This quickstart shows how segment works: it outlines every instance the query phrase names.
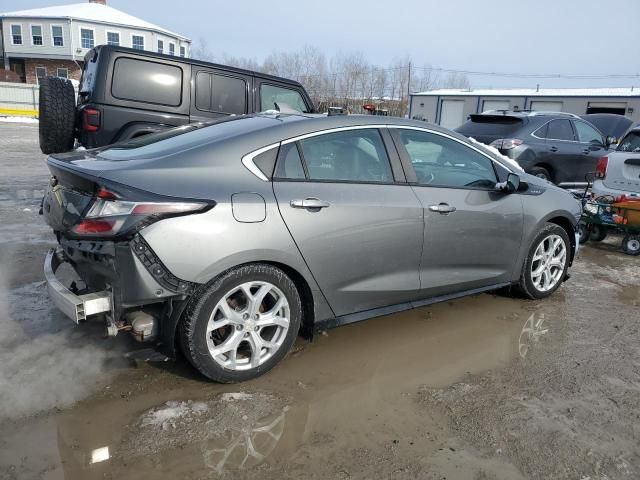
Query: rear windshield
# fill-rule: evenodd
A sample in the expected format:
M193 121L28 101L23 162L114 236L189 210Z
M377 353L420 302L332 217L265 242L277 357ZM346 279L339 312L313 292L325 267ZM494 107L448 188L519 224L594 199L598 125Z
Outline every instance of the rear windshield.
M618 151L631 152L640 152L640 131L634 131L627 134L622 140L619 145L617 149Z
M466 136L497 135L507 135L515 132L521 128L523 124L522 119L508 116L482 115L472 115L471 119L455 130Z

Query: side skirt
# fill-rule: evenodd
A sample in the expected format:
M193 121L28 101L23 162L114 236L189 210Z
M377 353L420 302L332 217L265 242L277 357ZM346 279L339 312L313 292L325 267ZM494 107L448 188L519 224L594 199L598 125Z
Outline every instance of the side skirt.
M513 284L509 282L479 288L433 297L426 299L387 306L369 310L340 316L320 321L316 323L315 330L324 330L369 319L425 306L446 301L499 289Z

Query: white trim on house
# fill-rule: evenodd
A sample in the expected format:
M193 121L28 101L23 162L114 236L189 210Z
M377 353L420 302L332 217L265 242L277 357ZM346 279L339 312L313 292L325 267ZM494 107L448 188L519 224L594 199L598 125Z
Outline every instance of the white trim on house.
M118 36L118 42L117 46L123 46L122 43L122 36L121 31L115 30L110 29L112 30L107 29L106 31L105 29L105 44L110 45L108 36L111 32L111 34L117 34Z
M131 44L131 48L135 49L133 39L135 37L140 37L143 39L143 43L141 51L146 49L146 35L139 33L131 33L130 36Z
M45 45L44 42L44 31L43 24L34 23L30 23L29 26L30 41L30 45L36 47L42 47ZM40 27L40 34L41 44L35 44L34 42L33 27Z
M23 26L21 23L11 23L9 29L9 31L11 39L11 45L25 45L24 39L24 35ZM20 33L21 43L14 43L13 25L14 26L16 26L20 27Z
M61 24L51 24L50 26L51 40L51 46L55 48L64 48L66 44L64 32L64 26ZM54 27L58 27L61 29L62 45L55 45L55 40L53 30Z
M79 31L78 29L79 35L79 39L80 45L79 43L80 48L85 49L90 49L95 47L96 45L96 32L95 28L86 26L79 25ZM85 47L83 44L82 34L82 30L87 30L92 32L92 35L93 45L89 47Z

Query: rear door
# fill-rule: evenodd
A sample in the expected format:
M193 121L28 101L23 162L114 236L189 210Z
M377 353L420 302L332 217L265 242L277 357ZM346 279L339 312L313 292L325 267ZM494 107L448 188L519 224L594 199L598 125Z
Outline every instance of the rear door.
M414 182L412 187L423 207L425 220L423 253L421 257L420 276L423 297L432 297L510 282L518 255L522 236L523 215L521 195L495 192L495 185L498 179L496 168L502 169L500 176L505 178L507 170L494 164L488 156L454 138L436 132L399 128L391 129L407 169L411 169Z
M252 76L244 75L211 69L194 65L192 69L192 81L190 122L205 121L230 115L242 115L251 111Z
M338 316L409 301L415 298L419 289L419 268L423 237L422 207L411 188L405 183L397 155L393 149L388 152L379 129L358 127L326 132L283 144L280 150L273 185L280 211L301 253L332 308Z
M465 102L462 100L441 100L441 110L439 123L443 128L454 129L464 123L464 106Z

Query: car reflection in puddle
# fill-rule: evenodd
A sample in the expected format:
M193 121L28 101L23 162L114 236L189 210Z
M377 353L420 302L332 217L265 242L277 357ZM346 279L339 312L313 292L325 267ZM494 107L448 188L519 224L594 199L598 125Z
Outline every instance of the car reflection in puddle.
M530 349L536 345L543 336L549 333L549 329L545 322L545 314L540 312L535 312L526 321L521 331L518 341L518 351L520 356L524 359L527 355Z

